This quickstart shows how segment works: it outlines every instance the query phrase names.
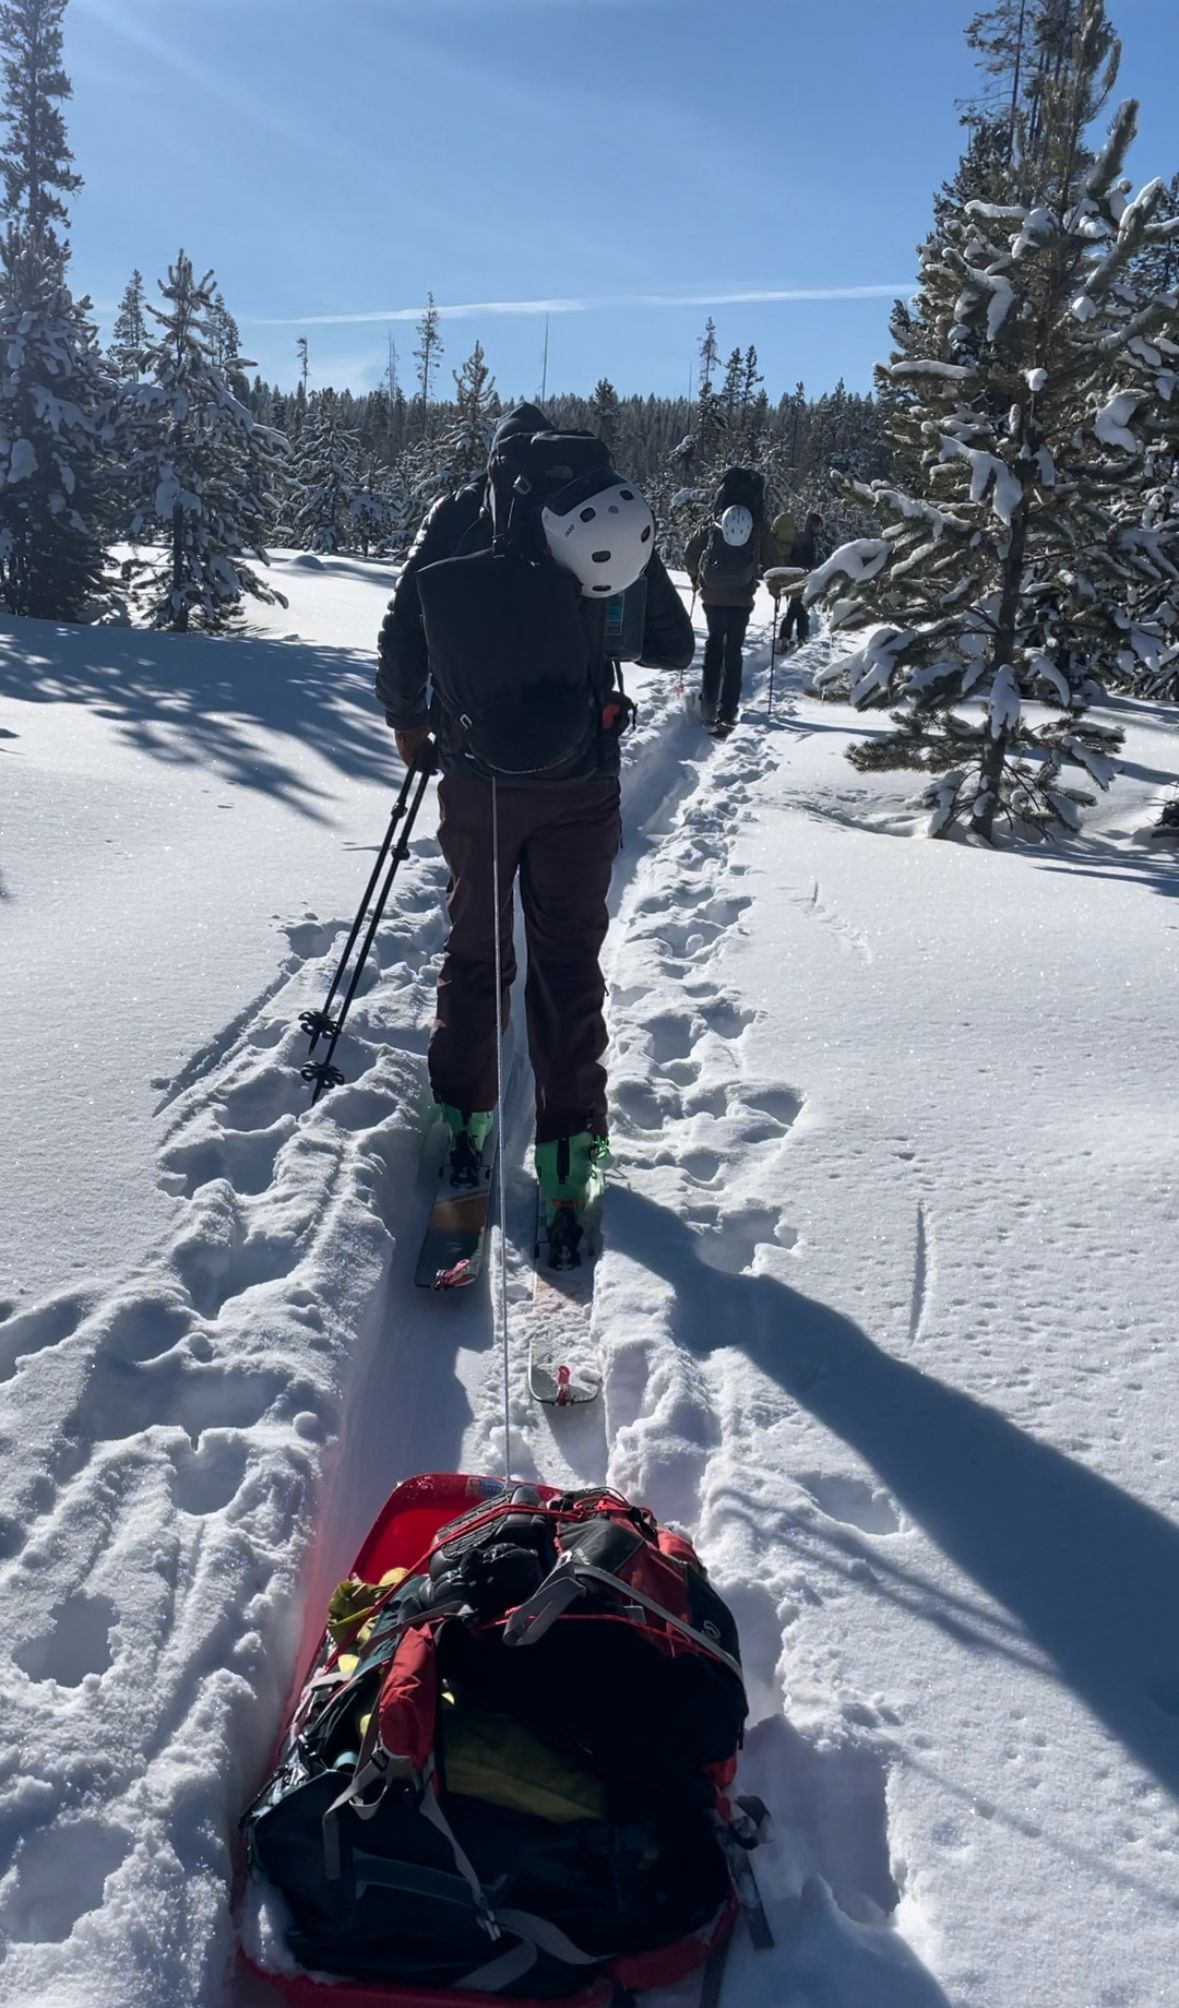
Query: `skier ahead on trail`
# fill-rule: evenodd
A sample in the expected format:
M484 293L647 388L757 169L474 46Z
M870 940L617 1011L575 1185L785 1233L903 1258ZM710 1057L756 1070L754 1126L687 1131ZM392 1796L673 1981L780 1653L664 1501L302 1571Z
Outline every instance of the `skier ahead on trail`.
M763 477L751 470L735 467L725 473L715 495L711 520L701 525L688 542L685 554L686 568L704 607L708 630L703 663L700 708L704 724L727 730L735 724L741 695L744 642L759 579L774 559L774 549L766 519Z
M796 568L805 568L808 572L814 570L818 562L818 540L823 528L823 518L817 511L807 516L805 527L792 538L788 555L782 561ZM800 593L789 596L779 633L779 643L785 649L789 647L796 631L799 643L805 643L809 637L810 629L809 616Z
M431 1086L450 1130L453 1167L477 1175L497 1104L493 838L498 842L503 1018L514 977L512 886L518 876L528 944L526 1011L536 1090L537 1171L550 1223L559 1208L576 1213L594 1186L607 1135L604 983L599 958L608 925L607 898L620 832L619 739L631 716L614 655L632 652L651 667L684 669L694 652L690 621L654 546L654 525L640 494L610 469L605 447L590 434L555 434L537 407L523 403L504 418L495 435L486 479L437 502L419 532L381 630L376 691L407 763L433 733L441 772L439 841L450 872L448 901L451 929L443 960L429 1060ZM631 652L614 640L621 589L635 582L627 601L640 638Z

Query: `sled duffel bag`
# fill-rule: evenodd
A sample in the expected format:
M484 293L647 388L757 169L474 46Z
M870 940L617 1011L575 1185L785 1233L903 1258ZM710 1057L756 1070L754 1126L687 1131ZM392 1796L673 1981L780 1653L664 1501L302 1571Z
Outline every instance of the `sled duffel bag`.
M729 1795L747 1709L735 1625L686 1539L605 1488L576 1493L460 1475L415 1477L395 1490L332 1601L326 1634L286 1731L272 1776L244 1818L250 1881L242 1919L244 1958L292 2000L329 2008L461 2008L493 1999L599 2008L624 1991L670 1984L706 1960L727 1935L746 1889L757 1820Z

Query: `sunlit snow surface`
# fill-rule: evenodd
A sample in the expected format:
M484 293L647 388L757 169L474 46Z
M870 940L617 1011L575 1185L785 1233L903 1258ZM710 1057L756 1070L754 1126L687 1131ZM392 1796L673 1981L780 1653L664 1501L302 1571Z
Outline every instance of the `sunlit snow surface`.
M598 1300L604 1402L568 1417L535 1410L512 1360L514 1461L519 1473L616 1484L691 1529L739 1620L754 1713L742 1781L770 1802L777 1833L757 1862L779 1949L735 1949L725 1999L739 2008L1151 2008L1168 2000L1179 1924L1179 1396L1175 1168L1179 858L1144 838L1179 764L1174 714L1120 702L1126 772L1069 849L1000 854L916 839L903 776L859 777L842 750L886 722L804 694L825 639L779 664L770 725L759 607L742 726L723 746L701 738L671 677L634 673L643 720L628 752L626 830L609 958L615 1163ZM424 828L339 1055L349 1082L308 1115L296 1014L321 999L399 778L368 687L389 572L357 561L291 559L273 568L289 600L249 644L9 623L0 638L0 915L6 979L0 1230L0 2001L7 2008L218 2008L271 1998L232 1977L230 1845L337 1576L393 1482L418 1468L499 1468L501 1391L488 1294L440 1304L415 1294L417 1129L445 873ZM518 1045L509 1081L509 1287L527 1302L529 1080ZM692 2008L698 1980L659 2002Z

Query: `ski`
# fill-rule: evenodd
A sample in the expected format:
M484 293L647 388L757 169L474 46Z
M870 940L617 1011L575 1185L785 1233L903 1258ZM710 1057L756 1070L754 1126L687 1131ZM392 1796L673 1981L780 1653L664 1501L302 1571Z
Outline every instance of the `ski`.
M595 1271L601 1240L601 1199L591 1207L581 1224L581 1236L574 1250L554 1246L548 1233L543 1198L538 1186L536 1197L535 1265L533 1297L529 1325L529 1387L534 1398L547 1406L566 1407L594 1402L601 1390L601 1374L592 1333Z
M499 1132L496 1122L488 1136L472 1183L452 1179L450 1152L446 1153L438 1174L436 1191L423 1237L415 1275L416 1286L440 1292L471 1287L478 1279L482 1270L491 1215Z

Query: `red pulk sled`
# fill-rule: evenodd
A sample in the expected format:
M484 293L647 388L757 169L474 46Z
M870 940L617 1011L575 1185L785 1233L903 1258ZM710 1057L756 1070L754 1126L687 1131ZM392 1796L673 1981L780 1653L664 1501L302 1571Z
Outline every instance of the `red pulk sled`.
M749 1862L765 1809L728 1796L747 1709L734 1624L687 1541L611 1491L572 1493L449 1474L414 1478L395 1489L360 1551L353 1578L334 1594L325 1639L288 1726L273 1776L244 1819L250 1865L272 1942L286 1942L281 1973L258 1928L249 1962L292 2002L319 2008L484 2008L490 2000L603 2008L635 1991L672 1983L718 1951L743 1904L758 1943L767 1938Z

